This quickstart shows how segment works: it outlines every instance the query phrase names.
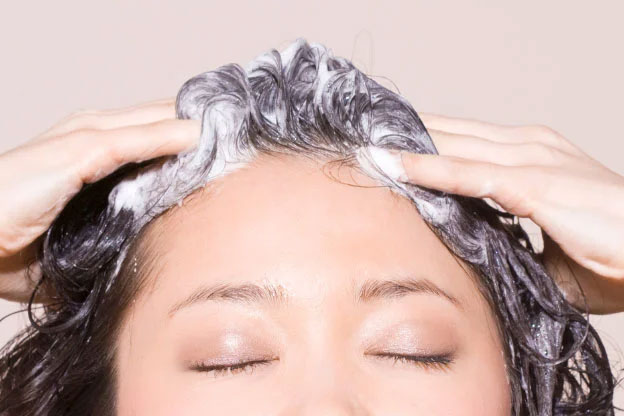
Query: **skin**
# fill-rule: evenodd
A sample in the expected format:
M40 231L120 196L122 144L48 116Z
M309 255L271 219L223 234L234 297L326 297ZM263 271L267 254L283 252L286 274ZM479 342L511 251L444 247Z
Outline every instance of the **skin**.
M501 350L493 318L466 272L430 231L410 205L384 188L358 188L334 182L320 174L321 168L291 157L280 161L258 160L250 169L232 174L204 193L197 194L153 223L148 234L161 264L160 274L151 276L152 286L134 302L119 339L119 414L181 414L221 410L226 414L476 414L508 414L509 397ZM406 181L457 194L491 199L509 212L532 219L541 228L545 243L542 260L571 302L596 314L624 311L623 236L624 178L594 160L553 130L542 126L511 126L419 113L441 155L419 155L401 152ZM126 163L177 153L196 145L201 126L198 120L176 120L173 98L115 110L85 110L72 114L25 144L0 155L0 199L13 201L0 206L0 298L26 302L39 275L38 264L30 264L41 237L64 206L86 183L94 182ZM167 312L202 284L244 282L278 283L293 298L290 303L274 307L230 302L203 302L181 309L170 319ZM405 297L354 303L352 290L368 279L384 279L389 275L425 278L461 304L461 309L447 297L428 293L411 293ZM217 378L211 373L188 370L189 361L250 358L259 353L276 358L268 364ZM454 353L449 367L416 365L379 357L380 352L413 353ZM48 294L39 291L35 301L45 302ZM372 185L351 171L359 184Z
M207 190L190 196L181 208L174 208L150 224L145 240L150 257L158 258L144 290L127 313L118 342L118 415L186 415L209 414L248 415L510 415L510 399L503 354L494 319L474 280L429 229L410 202L349 167L334 168L327 176L319 162L294 156L260 157L249 166L214 182ZM184 300L201 288L216 284L250 284L274 284L289 301L262 303L215 299L184 304ZM355 302L355 288L370 280L397 280L412 277L438 292L417 290L400 296L372 298ZM268 358L270 363L223 374L196 371L190 368L195 361L208 365L237 363ZM453 354L449 365L393 361L380 353L410 354L419 356Z

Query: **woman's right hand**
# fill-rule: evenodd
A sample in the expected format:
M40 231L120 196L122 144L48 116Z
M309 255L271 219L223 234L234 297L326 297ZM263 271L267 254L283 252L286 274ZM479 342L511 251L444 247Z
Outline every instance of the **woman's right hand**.
M175 102L172 98L147 103L123 109L98 111L92 110L79 111L65 118L40 135L23 144L0 155L0 298L16 301L27 302L40 275L37 263L33 264L32 275L34 282L27 278L26 269L34 257L37 239L42 236L66 204L85 184L97 181L128 162L138 162L165 155L178 153L198 144L201 126L200 121L175 119Z

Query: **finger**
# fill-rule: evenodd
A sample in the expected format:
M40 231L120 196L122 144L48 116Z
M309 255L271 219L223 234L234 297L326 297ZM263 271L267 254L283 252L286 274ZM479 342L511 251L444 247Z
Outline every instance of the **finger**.
M548 145L538 142L506 143L493 141L474 136L452 133L430 129L429 132L440 155L459 157L484 162L495 163L508 166L539 165L561 165L570 155Z
M431 129L451 133L481 137L492 141L510 143L520 143L528 139L524 136L518 135L513 130L513 126L508 126L463 118L451 117L436 114L419 112L418 115L426 126L427 130Z
M555 148L559 149L572 155L581 156L587 156L585 152L554 130L546 126L540 125L515 125L511 126L461 118L457 118L428 113L418 113L418 114L428 130L430 129L444 131L451 133L469 135L481 137L492 141L512 143L541 142Z
M111 173L119 167L130 162L138 162L166 155L176 154L198 145L201 128L201 122L197 120L184 120L172 119L136 126L127 126L115 129L103 130L79 130L71 134L70 139L76 143L75 148L82 153L81 162L77 167L77 174L84 183L94 182Z
M506 166L493 163L476 161L459 157L416 153L401 151L399 156L404 168L405 176L399 180L449 193L478 198L490 198L500 205L506 211L515 215L526 217L531 215L533 202L527 192L528 171L525 167Z
M100 110L82 110L72 114L36 138L34 141L69 133L69 132L81 129L98 129L102 130L118 128L131 125L147 124L162 120L176 118L175 105L175 99L169 98L141 104L120 109Z

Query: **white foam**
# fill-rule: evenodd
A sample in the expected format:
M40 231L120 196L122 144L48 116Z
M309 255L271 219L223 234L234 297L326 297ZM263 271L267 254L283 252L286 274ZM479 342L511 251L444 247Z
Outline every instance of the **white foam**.
M356 158L364 171L370 176L378 181L382 184L389 186L392 191L405 197L412 199L417 206L420 213L426 220L436 225L440 225L449 221L452 207L452 201L447 198L435 198L436 204L433 203L419 196L425 193L414 187L408 182L403 182L396 179L402 174L403 168L399 161L397 161L396 157L375 146L366 146L360 148L356 153ZM377 158L372 154L383 155Z
M375 146L369 146L368 150L372 158L379 167L391 178L397 181L406 181L407 177L400 154L399 152L394 153L387 149Z

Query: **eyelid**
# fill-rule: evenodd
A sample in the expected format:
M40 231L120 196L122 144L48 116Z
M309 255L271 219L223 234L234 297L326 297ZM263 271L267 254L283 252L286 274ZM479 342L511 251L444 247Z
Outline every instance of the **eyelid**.
M409 347L405 348L400 345L392 345L383 347L378 343L368 344L365 353L367 355L371 354L376 355L381 354L392 355L390 354L399 355L425 357L445 356L448 357L453 357L457 355L457 347L453 346L433 348L419 348Z
M381 350L370 351L365 352L365 355L374 355L378 356L382 355L397 355L409 357L434 358L443 358L452 359L456 353L453 351L440 351L436 352L432 351L420 350L403 350L404 351L398 350L383 349Z
M273 361L279 361L279 358L264 358L262 359L248 360L229 363L215 364L202 361L194 361L189 364L188 369L192 371L208 373L213 373L217 377L223 376L223 373L232 373L232 375L237 374L233 372L245 372L247 368L250 368L252 373L254 367L270 364Z
M381 320L384 316L377 317L367 322L358 337L358 343L367 351L382 352L386 351L391 353L417 355L436 355L456 353L461 346L461 340L453 324L441 323L424 320L414 320L402 318L392 325L387 325L387 321L396 321L396 316L388 317L386 323Z
M393 360L395 364L399 361L408 365L419 366L427 370L439 370L444 371L449 370L456 359L453 353L433 354L409 354L385 352L380 352L378 353L367 353L364 355L370 355L375 357L375 358L387 360Z
M269 362L272 361L279 360L279 356L275 355L264 354L250 355L245 354L235 358L233 357L230 359L223 357L219 359L207 359L187 360L186 363L189 367L193 365L200 364L205 365L203 366L217 367L236 366L241 364L265 361Z

